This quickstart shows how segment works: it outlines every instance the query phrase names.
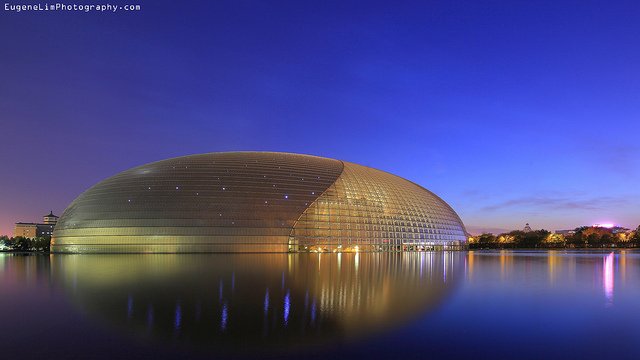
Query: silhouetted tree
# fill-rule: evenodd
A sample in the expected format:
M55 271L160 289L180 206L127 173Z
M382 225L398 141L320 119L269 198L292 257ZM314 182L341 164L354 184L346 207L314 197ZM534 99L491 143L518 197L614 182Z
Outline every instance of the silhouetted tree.
M615 238L612 234L606 233L601 235L599 240L601 248L602 247L610 247L615 244Z
M630 242L631 242L633 246L640 246L640 224L636 229L632 236L631 235Z
M482 245L487 245L496 243L496 237L494 234L490 233L482 233L478 238L478 243Z
M26 251L30 249L31 247L31 241L29 238L21 237L23 236L19 236L12 239L14 240L13 249L15 250Z
M538 230L527 232L517 230L497 235L497 236L490 233L485 233L475 238L475 242L469 244L471 248L541 248L574 247L578 248L583 247L591 247L595 248L616 246L625 247L640 247L640 226L633 232L626 234L618 230L600 227L584 226L575 229L575 233L566 237L558 234L553 234L546 230Z
M19 251L39 251L48 252L50 248L51 237L47 236L34 238L33 239L20 236L12 238L5 236L0 236L0 243L10 250Z
M581 232L577 232L574 234L566 238L567 244L574 247L585 247L586 245L586 241L584 236Z
M44 251L48 252L50 248L51 237L50 236L46 236L44 237L38 237L32 240L31 244L31 248L37 251Z
M0 236L0 249L4 250L11 249L12 245L12 243L9 237L2 235L4 236Z
M549 231L542 229L544 230L537 230L529 232L524 232L519 236L518 243L520 247L531 248L540 247L546 238L550 233Z

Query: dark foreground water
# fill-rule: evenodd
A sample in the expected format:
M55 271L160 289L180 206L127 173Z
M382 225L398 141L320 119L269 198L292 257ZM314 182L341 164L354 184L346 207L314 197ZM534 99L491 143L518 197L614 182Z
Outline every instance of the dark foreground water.
M640 252L521 251L475 252L381 254L377 253L344 254L148 255L24 255L0 254L0 351L3 359L50 358L106 359L121 358L280 358L335 359L371 358L582 359L640 359Z

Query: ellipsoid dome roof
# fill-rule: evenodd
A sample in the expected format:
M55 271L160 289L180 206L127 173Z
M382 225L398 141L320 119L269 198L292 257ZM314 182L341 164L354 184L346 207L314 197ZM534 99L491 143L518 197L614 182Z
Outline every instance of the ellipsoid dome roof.
M126 170L95 185L72 202L59 219L53 234L52 251L57 252L276 252L314 249L324 251L340 249L383 250L389 251L426 249L436 246L461 246L466 240L464 226L455 212L440 198L414 183L382 171L338 160L299 154L263 152L230 152L193 155L164 160Z

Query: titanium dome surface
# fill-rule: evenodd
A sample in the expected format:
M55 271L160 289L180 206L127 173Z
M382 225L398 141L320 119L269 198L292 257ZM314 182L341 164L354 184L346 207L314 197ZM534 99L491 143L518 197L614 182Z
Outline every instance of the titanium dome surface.
M60 218L54 230L51 247L52 252L90 253L127 252L173 253L188 252L271 252L304 251L408 251L463 248L467 240L463 223L451 207L431 192L407 180L382 171L348 162L307 155L265 152L231 152L193 155L154 162L127 170L98 183L83 193L70 204Z

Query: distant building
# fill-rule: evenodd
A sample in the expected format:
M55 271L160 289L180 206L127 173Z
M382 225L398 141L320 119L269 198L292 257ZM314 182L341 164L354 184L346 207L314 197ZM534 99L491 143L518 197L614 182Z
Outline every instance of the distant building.
M581 231L585 231L590 229L595 230L599 229L604 232L607 232L613 234L628 234L633 231L630 229L615 225L605 224L595 224L590 226L583 226L577 229ZM573 236L576 232L576 230L555 230L554 233L556 234L560 234L566 237L569 236Z
M529 224L530 223L526 223L524 228L523 231L523 232L527 233L532 231L532 229Z
M37 237L37 224L35 223L25 223L17 222L19 223L15 223L14 232L14 237L19 237L33 238Z
M615 226L611 228L611 232L614 234L620 234L618 233L628 234L632 232L632 230L630 229L619 226Z
M42 223L25 223L21 222L15 223L14 232L14 238L19 236L29 238L34 238L39 237L50 236L53 234L53 230L57 222L59 217L50 212L50 213L44 216Z
M554 233L557 234L562 235L566 237L568 236L572 236L574 235L576 231L574 230L555 230Z

